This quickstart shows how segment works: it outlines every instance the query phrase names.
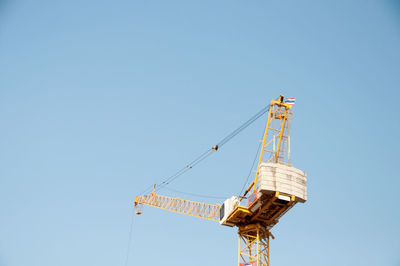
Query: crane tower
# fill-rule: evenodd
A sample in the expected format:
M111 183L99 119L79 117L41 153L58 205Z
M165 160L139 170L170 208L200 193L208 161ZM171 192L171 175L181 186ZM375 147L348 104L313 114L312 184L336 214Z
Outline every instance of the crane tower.
M238 266L270 266L270 238L275 238L270 231L273 226L278 223L279 219L298 202L304 203L307 199L306 174L301 170L294 168L290 163L290 126L293 115L293 98L285 99L282 95L277 99L271 101L268 109L266 126L256 172L254 180L248 186L245 192L239 197L234 196L225 200L223 205L203 203L165 196L156 194L153 186L153 193L136 197L134 205L137 214L141 214L142 205L146 205L217 222L224 226L237 227L239 239L238 244ZM247 197L247 202L243 200Z

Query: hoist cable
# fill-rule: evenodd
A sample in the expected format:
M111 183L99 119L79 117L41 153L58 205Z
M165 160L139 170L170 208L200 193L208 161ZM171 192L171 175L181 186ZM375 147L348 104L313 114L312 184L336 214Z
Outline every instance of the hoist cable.
M196 165L208 157L224 145L241 132L259 118L269 110L270 104L259 111L244 123L236 129L219 141L214 147L210 148L203 153L199 156L190 162L184 167L177 171L177 172L170 176L161 183L157 185L156 190L157 191L163 188L191 169ZM150 187L144 191L146 192L149 191L151 187Z
M127 266L129 261L129 256L131 252L132 237L134 224L134 217L135 215L133 210L131 220L129 234L129 238L128 240L127 251L124 266Z
M216 144L220 147L221 147L246 128L255 121L269 110L270 104L262 109L254 115L248 120L236 129L221 140Z
M205 198L222 199L226 199L227 197L216 196L204 195L195 193L185 192L174 189L167 187L165 187L165 189L170 190L170 191L182 194L187 195L198 197Z
M253 171L254 167L255 164L259 155L260 149L262 145L262 140L260 140L259 143L256 154L255 155L252 164L245 182L242 187L241 192L240 190L239 196L243 194L242 193L244 190L246 186ZM265 133L264 127L261 135L261 139L262 139Z
M189 163L183 168L168 178L160 184L158 186L156 189L156 191L157 191L163 188L176 179L191 169L196 165L205 159L212 154L212 150L211 148L205 152Z

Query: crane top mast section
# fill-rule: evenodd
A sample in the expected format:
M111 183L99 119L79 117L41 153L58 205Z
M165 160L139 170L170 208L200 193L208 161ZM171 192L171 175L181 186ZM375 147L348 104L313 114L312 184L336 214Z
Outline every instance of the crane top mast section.
M283 96L279 96L279 100L272 100L269 107L267 124L265 130L263 141L263 149L261 152L259 162L263 161L283 164L290 165L290 150L288 150L288 145L289 133L290 125L293 114L292 105L291 103L285 102Z
M293 114L293 103L290 101L284 101L284 96L280 95L277 100L271 100L268 112L268 117L262 142L262 147L257 167L256 174L254 181L249 185L247 189L241 197L240 202L245 196L252 188L252 193L256 193L258 186L258 182L260 170L260 166L262 162L282 164L290 166L290 127Z

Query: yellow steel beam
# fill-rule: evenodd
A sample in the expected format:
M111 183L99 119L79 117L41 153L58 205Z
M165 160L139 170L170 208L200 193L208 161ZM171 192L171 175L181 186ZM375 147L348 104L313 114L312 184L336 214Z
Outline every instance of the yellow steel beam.
M214 221L219 221L219 211L221 206L216 204L210 204L192 201L176 198L166 196L158 195L153 192L152 194L148 195L137 196L134 204L137 209L142 205L146 205L170 211L183 214L189 215L195 217L206 219ZM137 214L141 214L141 211L137 211Z

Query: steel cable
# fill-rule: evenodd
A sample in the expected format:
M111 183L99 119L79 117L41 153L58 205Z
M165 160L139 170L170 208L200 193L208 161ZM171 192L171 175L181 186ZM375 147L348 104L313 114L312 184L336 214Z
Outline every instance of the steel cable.
M252 164L245 182L242 187L241 192L240 190L239 196L243 194L242 193L244 190L252 173L255 163L257 160L260 150L262 143L261 139L259 142L259 143L256 154L255 155ZM264 127L262 133L261 137L262 139L265 133L264 130L265 132Z
M194 193L186 192L181 191L167 187L165 187L165 189L170 190L170 191L182 194L187 195L198 197L205 198L222 199L226 199L228 197L214 196L206 195Z
M199 163L207 158L216 151L245 129L269 110L270 104L259 111L244 123L222 139L213 147L207 150L190 162L185 166L156 186L156 191L162 189L175 180L184 174L195 166ZM151 191L151 185L141 194Z
M134 225L134 212L133 210L132 214L130 226L129 237L128 241L127 250L124 266L127 266L128 264L131 251L132 237Z

